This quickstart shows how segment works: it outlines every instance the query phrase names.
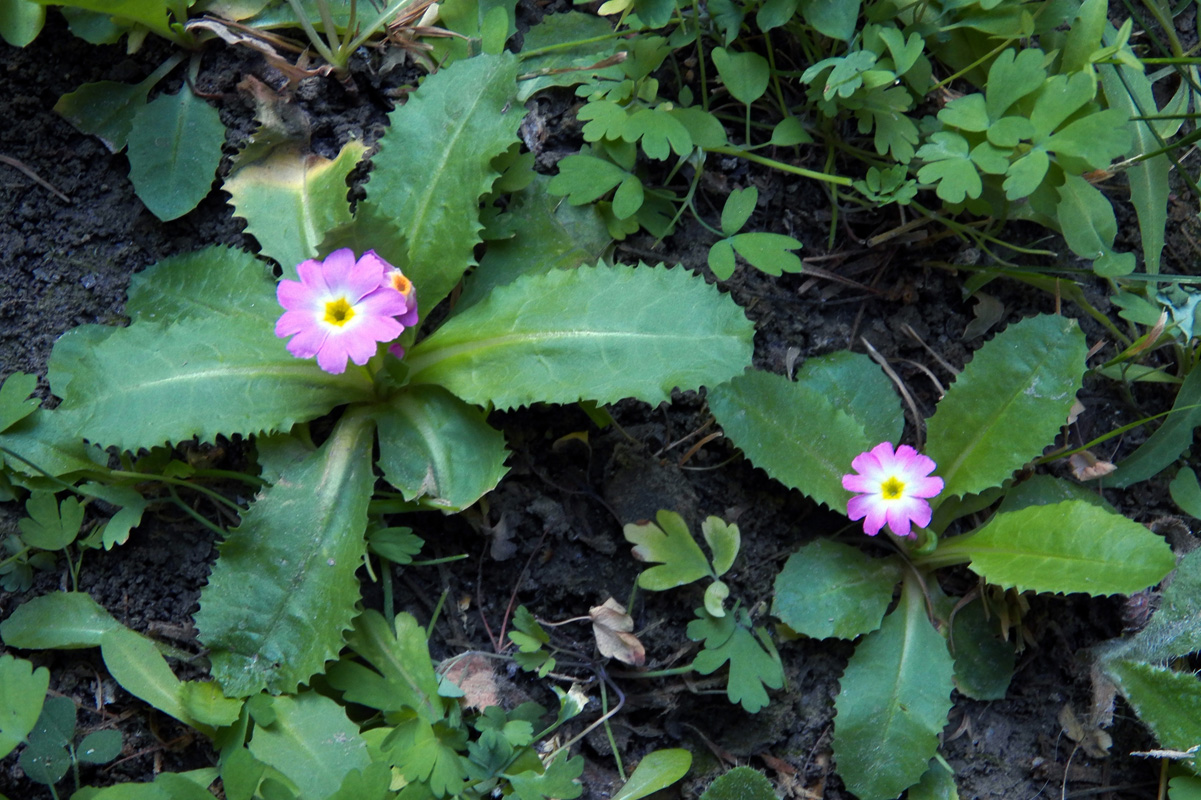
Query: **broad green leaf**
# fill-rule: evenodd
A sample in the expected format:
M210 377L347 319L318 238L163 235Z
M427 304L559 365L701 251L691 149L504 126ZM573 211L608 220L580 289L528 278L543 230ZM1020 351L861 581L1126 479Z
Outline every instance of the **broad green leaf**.
M462 794L468 777L465 758L458 753L466 744L466 730L440 723L435 725L421 718L410 719L395 727L384 741L384 753L407 781L426 783L434 797L452 796L457 797Z
M264 689L274 692L290 691L317 672L341 650L343 633L351 625L360 588L355 575L366 551L363 536L367 521L367 506L374 483L371 460L373 426L367 413L353 409L341 419L328 440L310 457L285 469L279 481L262 493L220 547L220 556L203 591L195 620L202 642L211 650L212 672L228 696L244 697Z
M155 33L169 40L179 43L181 38L172 27L172 22L169 11L174 7L165 0L70 0L70 7L88 10L138 23L145 26ZM55 0L38 0L46 5L68 5ZM185 20L176 20L179 24Z
M675 511L661 510L656 513L656 523L626 524L623 529L624 537L635 546L632 551L636 560L659 564L645 570L639 575L638 584L641 588L651 591L665 591L714 574L709 562L690 532L684 519Z
M906 800L960 800L955 781L955 774L939 756L931 760L928 769L919 783L909 789L906 796Z
M688 772L692 762L692 753L684 749L664 749L651 752L642 758L634 771L622 787L612 796L612 800L640 800L677 782Z
M822 390L803 383L792 383L782 376L758 371L750 371L710 390L708 400L710 408L724 432L754 464L785 485L799 490L837 511L845 513L848 494L842 487L841 477L849 472L852 459L878 443L867 439L861 424L846 413Z
M990 122L986 108L984 94L975 93L957 98L948 103L937 115L938 120L947 125L967 131L978 132L986 131L990 126Z
M467 508L495 486L508 470L504 463L508 454L503 435L488 424L484 413L437 386L415 386L374 407L379 432L380 450L379 464L386 480L399 490L408 501L418 500L451 512Z
M330 666L327 674L331 686L345 692L345 700L385 711L398 711L408 707L429 724L442 719L445 713L438 692L438 678L434 672L424 631L410 614L397 614L391 627L380 613L369 609L358 617L346 644L373 667L374 671L358 663L345 658Z
M986 132L987 140L997 147L1008 148L1016 147L1021 141L1031 139L1035 136L1035 131L1028 118L1019 116L1008 116L991 123Z
M1185 467L1179 470L1169 487L1171 497L1178 507L1187 514L1197 519L1201 519L1201 484L1192 468Z
M382 139L367 188L368 196L357 213L388 220L409 245L407 274L416 286L422 317L449 293L474 261L473 251L482 229L476 210L480 197L488 191L498 174L490 162L517 140L517 131L526 111L514 99L518 61L514 55L483 56L459 60L429 76L401 107L389 114L390 128Z
M346 179L368 149L362 142L351 140L344 145L336 158L329 160L315 154L302 152L299 147L279 147L262 159L243 166L224 180L222 188L230 194L236 215L247 221L246 232L257 238L263 254L281 264L284 278L296 279L296 266L304 260L320 257L319 247L327 231L351 221Z
M1014 645L999 638L997 621L986 614L983 602L975 600L953 612L950 641L955 664L954 675L956 688L964 695L977 700L999 700L1004 699L1013 676L1016 655Z
M717 117L697 106L689 107L673 107L669 112L687 128L694 145L703 148L725 146L728 142L724 127ZM781 146L786 146L803 141L811 141L795 117L788 117L776 126L773 133L772 143Z
M802 0L801 11L806 23L825 36L844 41L850 41L854 34L862 0Z
M182 685L153 643L148 638L125 627L119 627L105 633L100 640L101 651L108 672L125 690L159 710L207 733L211 733L211 729L186 714L181 698Z
M286 430L294 423L318 417L337 405L372 397L371 385L363 369L352 367L339 376L326 373L313 360L291 357L269 323L251 316L230 318L189 317L172 324L137 323L114 332L90 350L87 361L63 365L72 370L68 392L52 384L52 390L64 399L58 413L69 412L79 434L91 441L131 451L196 437L208 442L220 434ZM61 337L55 348L68 347L74 331Z
M1172 411L1154 433L1132 454L1119 464L1117 470L1105 478L1105 485L1117 488L1123 488L1152 477L1172 463L1193 441L1193 429L1201 424L1201 408L1197 407L1201 402L1201 370L1194 369L1189 372L1179 390Z
M1030 120L1035 129L1035 143L1045 140L1066 120L1092 100L1096 92L1096 77L1088 72L1078 72L1071 75L1052 75L1044 84L1035 99L1034 105L1030 113Z
M759 771L747 766L737 766L715 779L701 796L701 800L777 800L778 796L770 781Z
M538 402L571 402L587 398L604 404L628 396L652 402L668 399L671 389L718 384L749 363L752 328L740 308L701 278L681 268L601 266L523 277L492 292L487 299L453 316L438 330L413 348L407 359L412 384L440 384L469 403L507 408Z
M900 442L904 425L904 414L894 385L880 367L868 355L847 350L807 358L796 374L797 381L822 394L862 425L869 442Z
M1091 114L1068 124L1055 133L1042 144L1044 148L1061 156L1069 156L1082 159L1095 168L1105 167L1114 159L1128 152L1131 146L1131 133L1127 124L1127 114L1114 108Z
M766 0L760 7L756 15L756 24L764 33L782 26L791 20L797 11L799 0Z
M577 11L568 11L563 13L549 14L523 35L523 52L530 53L545 49L545 53L523 58L521 68L523 74L534 74L538 77L521 81L518 87L517 101L523 103L538 91L551 86L569 86L602 77L617 79L622 75L620 66L614 65L596 70L582 69L596 64L614 54L619 40L606 38L613 30L612 23L598 16ZM573 42L581 43L570 47Z
M687 127L666 108L657 106L653 108L644 108L630 115L623 129L622 138L629 142L639 142L644 153L652 159L664 160L670 157L673 151L677 156L688 156L693 148L693 143Z
M504 37L508 31L515 30L515 12L516 0L450 0L442 5L438 19L438 25L461 36L431 39L433 50L431 54L436 63L459 63L482 50L486 53L492 52L485 46L484 34L489 28L488 19L493 18L492 25L496 25L495 14L499 11L503 25Z
M65 497L60 504L52 492L34 491L26 501L25 508L30 517L21 519L18 524L25 542L33 547L48 550L58 550L66 547L77 538L84 516L84 509L74 497Z
M150 211L163 221L174 220L195 208L208 193L220 160L226 132L216 110L186 87L174 95L162 94L139 110L129 133L127 154L130 162L130 177L138 196Z
M80 592L55 592L26 601L17 607L9 618L0 624L0 636L7 646L24 649L77 649L99 646L104 635L123 626L87 594Z
M787 116L774 126L770 140L771 145L786 147L806 143L811 143L813 139L796 117Z
M595 142L605 139L615 140L623 137L629 117L626 107L616 102L606 99L598 99L586 103L577 113L577 118L585 123L582 130L585 141ZM635 141L637 137L630 137L628 141Z
M1091 54L1099 48L1107 21L1108 0L1084 0L1075 15L1065 40L1061 60L1061 72L1072 73L1091 67Z
M34 728L42 709L49 683L49 670L43 666L34 671L31 662L6 654L0 656L0 758L6 756L16 748Z
M45 7L31 0L0 0L0 37L13 47L22 48L31 43L41 31L45 18Z
M271 328L283 311L276 298L276 284L268 264L245 250L216 245L166 258L131 277L125 311L134 322L172 322L187 317L246 317Z
M1029 196L1042 184L1050 165L1049 154L1043 148L1034 148L1021 157L1012 162L1009 166L1003 186L1007 199L1014 200Z
M750 105L763 96L767 89L771 74L767 60L756 52L732 52L718 46L711 51L711 57L721 79L732 97L746 105Z
M736 268L736 260L733 248L729 239L722 239L711 245L707 257L707 263L710 269L718 280L728 280L733 274Z
M1065 421L1082 382L1087 346L1075 320L1045 314L1015 323L983 346L951 386L929 422L927 454L938 464L937 474L945 480L945 495L964 495L997 486L1051 443Z
M81 438L70 430L69 415L40 408L0 434L0 445L17 455L5 455L6 467L22 475L34 477L43 475L62 476L75 473L105 470L108 461L107 454L97 447L84 443Z
M885 619L880 629L864 637L844 672L835 704L836 714L833 747L838 770L848 789L863 800L890 800L920 780L938 747L938 735L945 725L951 705L952 661L944 640L930 624L920 593L906 585L900 606Z
M1094 271L1105 277L1114 277L1128 274L1134 270L1135 260L1132 253L1115 253L1112 248L1117 231L1117 224L1113 209L1108 199L1097 189L1079 176L1067 175L1063 185L1058 188L1059 201L1056 207L1057 220L1065 240L1074 253L1082 257L1094 260Z
M1201 741L1201 681L1190 671L1179 672L1164 666L1124 660L1118 660L1107 664L1106 671L1115 681L1124 697L1154 734L1161 747L1187 752Z
M37 410L41 403L40 399L30 397L37 385L37 375L15 372L6 377L0 387L0 432L5 431Z
M1165 540L1140 524L1091 503L1073 500L1054 504L1031 506L1011 512L1000 512L976 532L950 541L939 549L940 556L961 555L971 559L970 568L991 583L1020 591L1061 592L1084 592L1092 595L1131 594L1158 583L1175 565L1175 558Z
M136 116L145 105L148 94L153 84L146 81L136 84L131 84L109 81L100 81L85 84L75 91L62 96L56 104L54 110L70 122L76 129L99 138L111 152L118 152L125 148ZM8 2L26 2L29 0L4 0Z
M215 728L231 725L238 720L244 705L242 701L225 697L215 681L184 681L179 687L179 697L181 708L188 718Z
M311 690L292 696L284 695L274 699L275 720L271 725L257 726L249 744L250 753L258 760L276 769L299 787L304 787L305 797L324 798L339 790L346 775L353 770L365 770L370 763L366 742L361 737L357 726L348 719L345 710L331 699Z
M1130 645L1121 652L1123 656L1150 662L1167 662L1201 650L1201 550L1194 550L1183 558L1177 567L1172 581L1163 592L1159 606L1145 628L1126 642Z
M857 548L830 540L818 540L803 546L790 557L776 578L772 614L795 631L817 639L831 638L852 639L878 629L892 600L894 588L901 578L901 565L895 558L871 558Z
M460 310L483 299L496 287L509 283L525 274L535 274L557 269L571 269L586 264L595 264L608 248L612 240L597 209L593 205L576 206L550 194L547 190L548 178L539 174L530 185L510 198L508 209L515 219L515 229L512 238L491 242L477 269L464 280L464 288L455 307Z

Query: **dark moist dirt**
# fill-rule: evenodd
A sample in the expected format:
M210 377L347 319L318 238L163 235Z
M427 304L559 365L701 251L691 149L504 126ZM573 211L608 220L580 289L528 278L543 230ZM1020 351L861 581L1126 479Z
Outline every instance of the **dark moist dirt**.
M426 539L428 556L469 555L466 561L397 573L397 605L427 622L442 591L451 598L430 643L436 658L492 647L517 603L549 621L582 615L611 596L625 602L638 571L620 526L673 508L695 525L711 513L740 524L744 549L728 579L734 596L763 616L782 562L803 542L834 535L859 542L852 525L765 477L720 438L690 450L710 428L702 395L681 392L659 408L626 401L612 408L618 426L600 430L577 408L542 407L492 415L513 449L511 473L478 508L456 518L422 513L407 520ZM254 247L217 190L181 220L162 224L133 196L126 159L76 131L51 110L59 96L90 80L140 80L169 52L155 42L133 57L118 47L91 47L71 37L53 13L45 32L24 51L0 45L0 96L7 124L0 126L0 154L17 160L70 199L68 203L15 168L0 164L0 376L26 370L43 378L53 340L77 324L119 324L129 276L163 257L215 243ZM895 206L879 210L841 209L834 257L810 262L855 284L805 274L771 278L744 266L723 285L756 321L755 366L783 374L809 356L869 343L887 358L913 391L924 417L932 413L939 391L920 363L946 386L953 378L909 331L952 367L961 368L984 337L962 338L973 312L950 265L980 263L980 254L953 240L889 241L873 249L862 242L903 223ZM1033 596L1025 623L1036 644L1023 650L1005 700L979 703L956 694L943 744L964 798L1033 798L1041 796L1155 797L1158 765L1127 754L1153 745L1130 711L1119 702L1109 757L1089 757L1066 736L1058 717L1066 706L1087 717L1093 691L1083 650L1123 632L1122 600ZM789 682L757 716L728 704L718 681L701 677L640 680L611 667L628 703L612 725L621 758L628 767L656 748L683 746L695 752L695 769L674 792L694 798L718 772L738 762L764 769L785 798L844 798L830 750L834 699L851 644L795 640L779 644ZM127 626L198 653L190 620L215 553L210 532L166 515L148 519L122 548L87 554L80 585ZM52 671L51 690L78 703L81 731L114 726L124 735L123 755L112 765L83 768L82 781L99 785L152 778L159 771L192 769L214 763L208 743L130 697L106 675L96 650L32 653ZM819 185L719 158L707 172L717 203L729 189L756 185L761 206L751 226L796 236L810 258L826 255L831 201ZM350 136L376 140L404 73L372 74L373 57L360 61L357 94L320 78L301 85L297 100L310 119L314 150L331 157ZM688 663L694 652L683 631L701 595L683 591L640 595L633 613L652 668ZM200 79L230 129L227 156L253 128L251 103L235 87L245 73L271 83L277 77L252 56L219 48L206 57ZM1080 397L1087 407L1074 434L1083 441L1171 402L1163 391L1138 390L1134 409L1102 382L1088 382ZM579 144L567 93L536 98L526 136L544 170ZM691 221L661 246L637 236L616 248L619 260L678 263L704 274L710 234ZM584 798L607 798L619 784L608 740L595 732L577 749L587 760ZM1000 280L987 289L1005 304L1004 322L1058 310L1055 297ZM1174 513L1162 480L1108 498L1145 524ZM1173 204L1164 271L1180 271L1194 257L1192 209ZM0 789L11 798L46 798L50 793L24 778L13 755L0 762ZM0 593L0 619L31 596L66 587L66 570L39 575L34 590L23 596ZM517 673L511 689L548 703L549 692ZM0 503L0 535L15 531L22 508ZM591 653L590 631L582 624L557 633ZM1138 250L1133 216L1123 207L1123 246ZM969 575L950 573L946 588L961 593L972 585ZM1138 433L1098 456L1116 458L1138 444ZM516 549L502 561L493 556L495 540L507 536ZM1088 287L1090 300L1108 312L1103 287ZM1105 338L1098 325L1083 320L1091 343ZM365 603L379 606L379 588L366 584ZM1044 230L1018 228L1018 237L1044 237ZM184 678L198 674L194 666L176 664Z

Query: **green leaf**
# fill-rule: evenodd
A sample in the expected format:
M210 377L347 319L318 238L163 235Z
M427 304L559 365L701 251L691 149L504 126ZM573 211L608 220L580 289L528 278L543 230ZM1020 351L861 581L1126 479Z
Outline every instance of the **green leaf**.
M978 132L986 131L990 126L990 120L986 109L984 94L976 93L956 98L947 104L937 115L938 120L947 125L967 131Z
M1167 153L1161 153L1130 165L1126 170L1131 196L1138 218L1146 271L1151 274L1158 273L1164 244L1167 219L1167 207L1170 189L1168 178L1171 166ZM1128 118L1161 112L1155 101L1152 84L1143 71L1126 66L1100 65L1098 69L1109 107L1118 110ZM1126 123L1133 133L1133 155L1144 156L1163 147L1149 121L1131 121Z
M84 133L98 137L112 153L118 152L125 148L135 119L145 105L148 94L153 84L147 81L136 84L131 84L109 81L101 81L85 84L75 91L62 96L53 109L66 119L77 129ZM4 0L8 2L27 2L27 0Z
M695 581L707 576L715 577L708 560L691 534L684 519L675 511L661 510L656 513L657 523L626 524L622 530L626 540L634 544L633 555L636 560L659 564L643 571L638 577L638 586L649 591L663 591Z
M583 787L578 781L585 768L585 761L582 756L568 757L565 752L549 764L543 772L529 770L512 775L505 774L515 794L521 800L545 800L549 798L558 798L562 800L572 800L582 793Z
M504 32L489 34L489 40L494 36L505 36L513 27L515 0L449 0L440 11L438 25L461 35L431 40L434 46L433 55L435 63L460 63L482 49L487 53L492 51L482 47L485 32L496 25L494 12L503 12ZM491 16L494 22L487 23ZM491 41L487 41L490 46L495 44Z
M163 221L173 220L192 210L208 193L214 179L214 173L220 161L225 132L216 109L185 88L173 95L162 94L139 110L129 133L127 154L130 162L130 177L138 196L150 211Z
M945 725L951 705L952 661L944 640L930 624L921 595L906 584L900 607L885 619L881 628L865 637L848 663L835 704L836 713L833 747L838 769L848 789L863 800L891 800L922 777L938 746L938 735Z
M1074 253L1081 257L1094 260L1094 269L1100 276L1113 277L1128 274L1134 270L1135 260L1132 253L1115 253L1112 248L1117 231L1116 219L1110 202L1100 191L1079 176L1067 175L1063 185L1058 188L1059 202L1056 207L1057 219L1065 240Z
M1105 167L1114 159L1128 152L1131 146L1131 133L1127 124L1127 115L1123 112L1113 108L1088 115L1069 124L1055 133L1042 144L1044 148L1061 156L1069 156L1082 159L1094 168Z
M787 116L774 126L770 140L770 144L784 147L813 142L812 138L796 117Z
M803 271L802 261L790 251L801 248L802 243L792 237L780 234L761 232L741 233L730 237L729 241L735 250L753 266L770 275L778 276L785 272L797 273Z
M686 269L603 266L524 277L492 292L485 300L453 316L440 329L413 348L407 359L412 384L439 383L469 403L507 408L538 402L573 402L584 398L604 403L630 396L650 402L667 399L672 388L688 389L725 380L749 362L752 327L735 303Z
M519 83L517 99L521 104L538 91L551 86L569 86L603 77L617 79L622 75L620 66L615 65L595 70L579 69L597 64L614 53L618 40L607 37L613 30L612 23L602 17L577 11L547 15L523 35L523 52L531 52L550 48L543 54L522 59L521 71L526 74L543 74ZM570 43L580 43L573 46L562 46Z
M443 703L438 694L438 679L434 672L424 631L413 617L406 613L397 614L391 627L380 613L369 609L358 617L346 644L373 667L374 671L345 658L332 665L328 671L330 685L344 692L344 700L384 711L398 711L405 708L412 709L422 719L432 724L444 717Z
M402 527L390 527L368 531L367 542L369 551L396 564L408 564L412 562L412 557L421 551L425 541L414 534L410 528Z
M1007 199L1014 200L1029 196L1042 184L1050 165L1050 160L1047 152L1039 147L1029 151L1023 156L1012 162L1009 166L1003 186Z
M1071 75L1058 74L1049 77L1036 96L1034 105L1030 113L1030 120L1036 131L1035 143L1045 140L1066 120L1092 100L1096 92L1096 77L1088 72L1078 72Z
M848 492L842 489L841 477L849 471L852 459L874 445L864 433L862 425L846 413L821 390L804 383L793 383L781 376L759 371L750 371L726 383L711 388L708 398L710 409L728 437L741 449L754 464L785 485L802 491L836 511L845 513Z
M778 653L761 627L752 631L750 619L745 610L719 617L715 617L702 607L693 611L698 618L687 625L687 636L694 641L705 640L705 647L692 663L697 674L709 675L729 662L727 696L731 703L739 703L748 713L756 713L769 703L766 688L783 689L785 677Z
M174 321L188 317L245 317L272 328L283 311L276 299L276 284L267 263L245 250L216 245L166 258L131 277L125 311L133 321Z
M34 728L42 709L49 683L49 670L42 666L35 671L31 662L6 654L0 656L0 758L6 756L16 748Z
M67 697L51 697L46 699L39 716L28 738L29 743L21 753L18 762L21 768L31 780L48 785L56 783L64 776L71 762L70 756L65 748L73 741L76 727L76 710L73 702Z
M181 683L167 664L164 658L152 642L144 636L124 627L119 627L104 633L100 642L102 655L109 673L125 690L159 710L189 725L211 733L211 729L187 715L181 700Z
M709 516L701 524L702 534L712 554L713 573L717 576L721 576L729 570L738 554L741 544L740 530L736 524L728 523L715 516Z
M931 760L929 767L919 783L910 788L906 796L907 800L959 800L959 796L955 782L955 774L941 757L937 757Z
M771 74L767 60L756 52L732 52L718 46L711 51L713 62L721 79L732 97L746 105L750 105L763 96L767 89Z
M37 410L41 403L40 399L30 397L37 385L37 376L20 372L16 372L9 375L0 386L0 432L5 431Z
M266 688L273 692L290 691L314 674L341 649L343 631L350 627L360 589L355 574L364 557L367 507L374 483L370 458L373 442L371 418L357 409L344 416L321 448L303 461L286 468L279 481L261 494L220 548L220 556L201 595L200 609L194 617L202 642L211 650L212 672L228 696L243 697Z
M449 511L458 511L471 505L496 486L507 471L505 463L508 454L503 434L488 425L485 413L436 386L413 386L375 407L374 415L379 429L380 452L379 463L385 478L410 501L416 500Z
M427 783L430 791L437 797L461 795L468 776L464 766L465 762L459 751L465 747L466 731L441 724L434 725L423 719L418 718L409 720L397 726L386 738L383 749L407 781Z
M731 236L739 231L746 223L755 209L758 197L757 187L751 186L745 189L733 189L728 196L722 210L720 226L723 233L727 236Z
M777 795L770 781L760 772L750 767L740 766L731 769L712 782L709 787L701 796L701 800L777 800Z
M0 0L0 36L12 47L22 48L31 43L41 31L45 18L45 7L29 0Z
M70 7L89 10L113 17L122 18L145 26L155 33L176 43L181 43L181 37L173 28L170 13L172 7L164 0L70 0ZM52 0L42 0L46 5L65 4ZM175 20L177 24L186 20Z
M100 730L87 735L79 744L76 749L77 760L84 763L101 764L114 760L120 753L122 748L122 734L116 730Z
M239 719L244 703L240 700L227 698L213 681L184 681L179 688L179 700L184 713L191 719L215 728L231 725Z
M332 700L310 690L296 695L275 697L272 704L276 715L273 724L256 726L248 748L255 758L279 771L296 785L304 788L305 797L325 798L338 791L346 775L353 770L365 770L371 763L366 743L359 733L358 726L347 719L345 710Z
M1158 583L1175 565L1175 558L1165 540L1138 523L1088 502L1074 500L1047 505L1031 506L1014 511L998 513L976 532L953 540L939 549L940 555L962 554L971 559L970 567L990 582L1004 587L1045 592L1084 592L1092 595L1131 594Z
M1120 463L1116 471L1107 476L1105 485L1117 488L1123 488L1152 477L1172 463L1193 441L1192 430L1201 424L1201 408L1196 407L1201 403L1201 370L1190 370L1177 394L1172 411L1156 431L1132 454Z
M776 578L772 614L795 631L817 639L832 638L852 639L878 629L892 600L894 588L901 578L901 565L895 558L871 558L857 548L830 540L817 540L802 547L790 557Z
M7 646L24 649L77 649L99 646L104 635L110 631L121 628L120 623L84 592L56 592L28 600L17 607L9 618L0 624L0 635Z
M1116 660L1106 665L1107 674L1114 679L1123 695L1144 723L1151 729L1159 743L1164 748L1187 751L1201 741L1201 683L1192 672L1178 672L1163 666L1123 660Z
M106 550L126 542L132 529L140 524L143 515L150 502L130 486L107 485L90 481L78 488L81 493L101 499L120 508L103 526L102 536L100 540Z
M406 103L389 115L390 128L381 141L367 188L368 196L357 213L388 220L409 245L407 277L415 284L422 317L447 295L474 261L473 251L483 228L474 209L499 174L490 163L517 140L517 131L525 112L521 105L514 103L518 59L508 53L500 56L483 55L457 61L427 77Z
M869 442L899 442L903 432L904 420L900 399L892 382L878 365L866 354L844 350L807 358L797 373L797 381L822 394L862 425Z
M951 386L929 422L927 454L938 464L937 474L945 480L945 495L966 495L998 485L1049 445L1067 418L1084 373L1087 345L1075 320L1045 314L1015 323L983 345Z
M587 264L595 264L613 241L597 209L591 205L580 207L563 201L548 192L549 177L538 175L526 189L513 195L509 200L508 209L515 219L514 235L508 239L491 242L477 269L464 280L464 288L456 307L460 310L485 298L496 287L510 283L525 274L536 274L556 269L570 269Z
M764 33L782 26L791 20L797 11L799 0L765 0L756 14L756 24Z
M980 196L983 186L976 166L971 160L967 141L959 134L949 131L940 131L931 135L929 143L922 146L916 153L917 158L928 162L918 170L917 177L922 183L936 184L936 193L940 199L953 204L964 202L965 197L976 198Z
M991 123L986 131L987 140L997 147L1008 148L1016 147L1021 141L1032 139L1035 135L1035 130L1028 118L1019 116L1008 116Z
M657 106L653 108L643 108L628 117L622 133L622 138L629 142L640 142L642 149L647 156L653 159L662 160L668 159L673 151L680 156L687 156L693 150L693 143L687 127L665 108Z
M986 96L986 106L989 118L993 120L1000 120L1014 103L1041 88L1046 80L1046 73L1043 67L1044 54L1036 48L1028 48L1019 50L1008 49L999 54L989 69Z
M736 266L736 260L733 248L729 239L722 239L711 245L707 257L707 262L710 269L719 280L727 280L732 276Z
M1190 467L1181 468L1169 486L1170 495L1178 507L1187 514L1201 520L1201 486L1195 473Z
M640 800L675 783L686 775L692 764L692 753L684 749L664 749L651 752L640 760L637 767L622 787L612 796L611 800Z
M258 240L263 254L280 263L285 278L296 279L296 266L303 261L321 256L319 248L327 231L351 222L346 179L368 149L362 142L351 140L344 145L336 158L329 160L315 154L302 152L298 146L277 148L264 158L242 167L225 179L222 188L230 194L236 216L247 220L246 231Z
M986 701L1004 699L1013 676L1016 655L1014 645L999 638L997 620L989 618L982 601L976 600L958 608L953 614L950 642L955 662L955 685L961 693L973 699Z
M59 504L55 495L50 492L34 491L26 501L25 508L30 517L19 520L19 525L24 541L30 546L46 550L56 550L64 548L76 539L84 518L84 509L74 497L67 497Z
M353 367L340 375L325 373L314 360L291 357L269 323L251 316L230 318L189 317L172 324L138 323L118 330L91 348L86 361L69 361L63 353L70 350L78 329L59 338L52 356L51 389L63 399L58 413L71 412L69 420L84 438L132 451L195 437L207 442L222 434L286 430L295 422L316 418L339 404L371 398L373 391L364 370ZM55 365L61 375L70 375L69 392L55 384Z
M612 162L594 156L581 154L568 156L558 162L559 173L553 177L547 187L549 193L557 195L567 195L567 201L575 206L593 202L634 176Z
M861 0L804 0L800 8L806 23L814 28L820 33L831 38L849 42L854 35L861 4Z
M1166 662L1186 656L1201 649L1201 550L1195 550L1183 558L1177 567L1172 581L1163 592L1159 606L1146 627L1128 641L1128 646L1118 651L1118 655L1150 662Z

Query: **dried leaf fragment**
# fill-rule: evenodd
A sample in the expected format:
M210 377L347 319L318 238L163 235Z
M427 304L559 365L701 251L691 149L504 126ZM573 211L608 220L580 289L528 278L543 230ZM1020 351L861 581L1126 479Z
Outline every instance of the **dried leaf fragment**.
M645 648L632 632L634 627L633 619L626 612L626 608L610 596L602 605L590 608L589 615L593 624L593 631L601 654L634 666L642 666L645 662Z

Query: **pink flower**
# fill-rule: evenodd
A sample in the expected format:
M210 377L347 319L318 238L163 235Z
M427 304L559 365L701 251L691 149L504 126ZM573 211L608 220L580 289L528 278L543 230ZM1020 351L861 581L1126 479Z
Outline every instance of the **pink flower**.
M392 267L370 250L357 260L350 249L341 249L330 254L322 261L308 259L298 266L299 281L281 280L277 288L277 298L285 312L276 323L276 335L281 338L292 336L286 348L297 358L315 357L320 368L332 374L344 373L348 359L362 366L377 352L377 342L391 342L404 330L406 318L416 321L416 301L385 282L385 272Z
M941 478L928 476L936 467L935 461L904 444L894 451L891 443L884 442L854 458L852 466L856 473L842 476L843 488L859 494L848 501L848 516L853 520L864 519L864 532L871 536L876 536L886 523L894 534L901 537L917 537L911 531L911 523L923 528L931 522L932 510L926 499L939 495L945 485Z

